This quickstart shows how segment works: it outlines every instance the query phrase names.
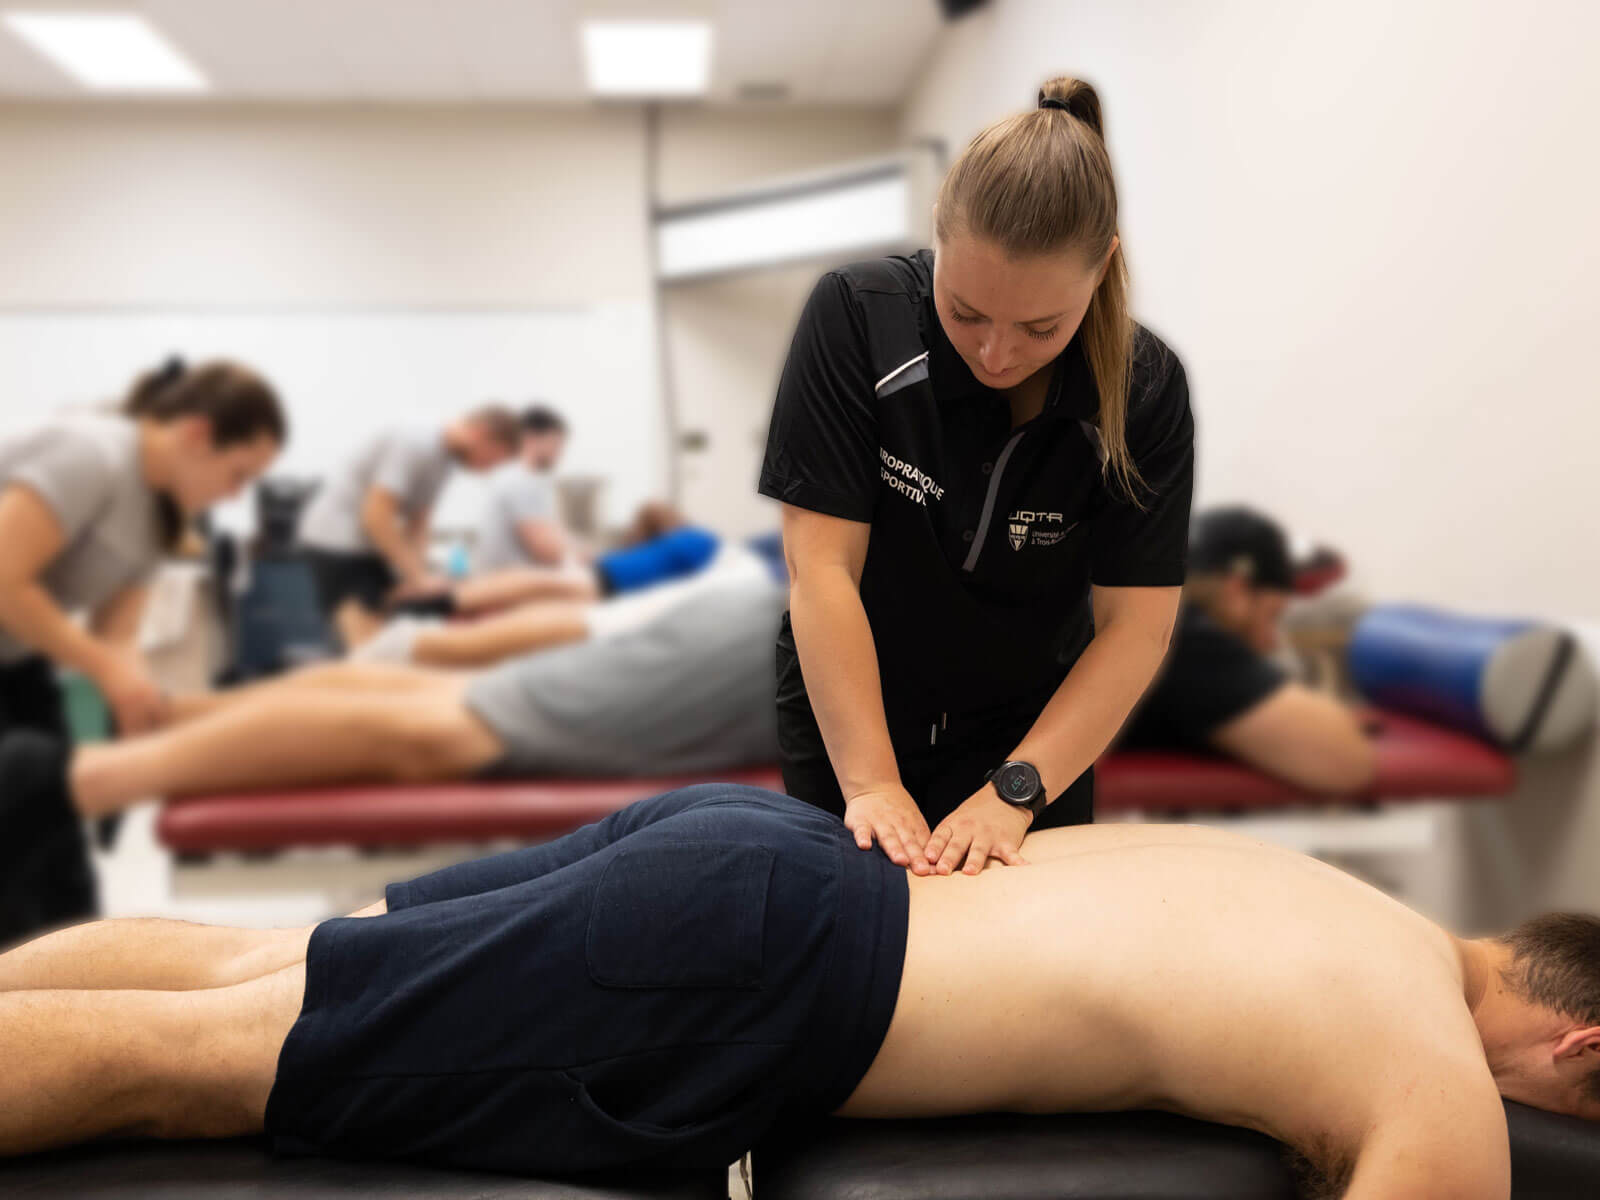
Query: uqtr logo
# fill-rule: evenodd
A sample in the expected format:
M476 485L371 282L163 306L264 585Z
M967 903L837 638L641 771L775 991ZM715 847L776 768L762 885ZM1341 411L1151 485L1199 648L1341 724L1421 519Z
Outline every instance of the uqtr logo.
M1027 510L1018 510L1010 515L1008 522L1009 541L1014 550L1020 550L1027 540L1030 526L1035 523L1046 523L1053 522L1058 525L1063 521L1062 513Z

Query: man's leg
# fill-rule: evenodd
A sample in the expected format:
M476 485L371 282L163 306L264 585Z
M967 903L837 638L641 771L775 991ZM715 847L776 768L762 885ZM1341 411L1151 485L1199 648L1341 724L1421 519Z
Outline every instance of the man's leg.
M41 990L0 993L0 1118L0 1155L26 1153L111 1135L177 1138L237 1136L261 1131L280 1049L300 1010L306 969L301 963L234 986L193 991Z
M592 567L583 566L571 568L508 568L460 581L450 590L456 611L463 614L478 614L532 602L591 603L600 597L598 578Z
M412 662L419 667L457 669L487 666L510 657L587 639L588 625L585 616L589 606L566 603L530 604L472 622L425 629L417 633L411 652Z
M171 729L120 741L82 746L71 759L67 783L74 803L80 813L92 815L118 810L149 796L172 797L216 791L371 780L408 781L461 778L493 763L504 751L498 739L464 707L461 681L441 676L436 685L395 695L312 689L267 693Z
M439 687L439 672L402 664L338 660L308 665L275 677L223 690L174 696L171 700L171 724L204 716L222 709L256 701L260 696L307 690L364 692L382 694Z
M0 955L0 992L23 990L189 990L230 986L303 961L312 927L281 929L247 929L154 918L128 918L87 922L38 937ZM381 900L349 915L355 919L383 914L387 905Z

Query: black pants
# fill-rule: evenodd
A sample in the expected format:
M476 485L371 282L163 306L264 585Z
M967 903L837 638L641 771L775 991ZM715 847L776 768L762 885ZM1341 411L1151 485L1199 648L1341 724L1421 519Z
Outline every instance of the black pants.
M0 889L0 948L48 928L96 916L99 907L96 882L81 822L71 813L61 813L48 822L48 832L35 844L6 847ZM13 664L0 665L0 737L23 729L45 734L65 742L69 736L63 700L52 663L37 655Z
M1030 698L1007 709L980 714L952 714L942 723L935 717L921 724L890 727L900 778L932 829L985 784L985 774L1001 765L1036 720L1046 698ZM800 675L797 657L780 652L777 704L779 753L787 793L842 817L846 806ZM1055 797L1035 821L1033 829L1090 823L1093 819L1093 773L1091 768Z
M325 619L331 619L346 599L355 599L363 608L380 613L398 580L388 562L377 552L341 552L305 547L301 549L315 579L318 598Z

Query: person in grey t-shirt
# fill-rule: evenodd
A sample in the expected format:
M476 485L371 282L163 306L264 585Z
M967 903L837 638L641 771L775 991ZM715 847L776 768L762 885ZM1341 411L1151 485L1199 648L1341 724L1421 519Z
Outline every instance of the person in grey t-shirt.
M323 612L343 641L358 615L349 608L378 611L396 585L425 586L435 582L425 559L432 511L454 465L481 472L503 463L516 452L522 435L515 414L501 406L487 406L459 419L442 430L404 428L383 430L356 450L327 479L302 514L297 535L314 574Z
M233 494L265 469L287 438L287 422L279 399L268 383L244 367L219 361L189 371L176 359L136 381L122 411L59 416L25 432L0 438L0 734L36 731L65 742L66 722L55 675L57 664L76 668L97 684L122 734L137 734L166 719L168 702L135 648L147 577L182 534L190 516ZM70 809L27 807L7 779L0 794L0 941L94 911L94 886L79 823Z
M519 459L494 470L486 485L487 498L472 558L475 572L498 570L515 566L559 566L569 558L572 548L557 515L552 473L566 447L567 427L562 417L547 406L535 405L523 411L519 418L523 434Z

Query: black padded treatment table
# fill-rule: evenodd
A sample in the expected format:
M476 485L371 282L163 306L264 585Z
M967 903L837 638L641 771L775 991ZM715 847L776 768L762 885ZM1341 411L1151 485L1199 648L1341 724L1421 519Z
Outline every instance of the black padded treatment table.
M0 1159L0 1197L10 1200L369 1200L710 1200L727 1200L726 1170L677 1175L623 1176L579 1182L548 1182L494 1174L440 1169L399 1163L277 1157L266 1151L264 1139L236 1139L219 1141L102 1143L14 1159Z
M998 1115L915 1121L828 1120L772 1138L753 1154L754 1200L1300 1200L1282 1146L1261 1134L1160 1113L1126 1113L1055 1116ZM1506 1103L1513 1162L1513 1200L1586 1200L1600 1196L1600 1125Z

